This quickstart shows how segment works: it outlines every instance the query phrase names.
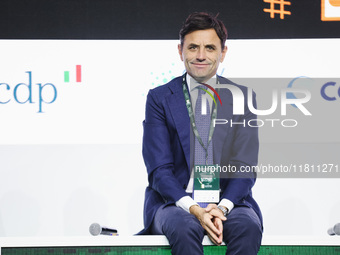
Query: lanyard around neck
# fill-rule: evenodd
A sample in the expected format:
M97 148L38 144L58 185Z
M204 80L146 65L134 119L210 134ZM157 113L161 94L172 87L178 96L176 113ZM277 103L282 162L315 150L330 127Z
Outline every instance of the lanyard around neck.
M207 165L208 153L208 149L210 142L211 142L215 127L214 122L216 120L217 114L217 105L216 103L211 116L211 121L210 125L208 141L206 147L204 144L198 132L196 124L192 106L189 94L187 87L186 74L183 75L182 85L185 101L189 116L191 125L195 136L198 140L200 144L204 149L206 154L206 163ZM204 85L203 83L200 84Z

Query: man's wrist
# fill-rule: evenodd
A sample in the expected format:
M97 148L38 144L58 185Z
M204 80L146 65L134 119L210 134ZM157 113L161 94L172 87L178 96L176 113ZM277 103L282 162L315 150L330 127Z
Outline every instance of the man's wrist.
M198 205L197 204L190 196L184 196L175 203L177 207L179 207L183 209L189 213L190 213L190 212L189 208L194 205Z
M224 206L220 205L217 206L217 207L223 214L225 217L227 215L229 210L227 210L229 209Z
M191 214L194 214L194 211L197 210L198 207L199 209L199 205L197 204L193 204L195 205L190 206L189 211Z
M223 198L218 205L219 206L223 206L228 209L228 212L229 214L234 207L234 203L231 201L225 198Z

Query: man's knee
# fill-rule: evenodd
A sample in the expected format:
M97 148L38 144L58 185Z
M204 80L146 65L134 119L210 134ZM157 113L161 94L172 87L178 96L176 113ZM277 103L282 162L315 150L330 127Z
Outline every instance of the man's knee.
M256 214L253 209L245 207L239 207L232 210L227 220L224 224L224 230L223 235L224 241L227 245L227 254L257 254L260 247L262 236L262 227L259 218Z
M230 214L230 219L227 219L226 223L224 230L232 233L240 237L244 237L252 239L261 239L262 235L262 228L261 223L258 217L254 211L250 208L245 207L243 208L236 209L231 216Z
M179 218L176 222L173 222L173 223L170 230L168 234L173 238L176 240L193 239L203 239L204 234L204 230L197 219L193 218L190 214L190 217Z
M250 217L244 217L242 221L240 222L240 226L239 226L243 233L241 234L250 238L256 239L261 238L262 234L262 227L258 221L257 220Z

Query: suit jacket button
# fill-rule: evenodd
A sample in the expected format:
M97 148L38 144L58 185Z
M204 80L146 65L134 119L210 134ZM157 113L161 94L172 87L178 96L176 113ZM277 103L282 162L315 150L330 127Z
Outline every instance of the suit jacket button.
M186 189L187 187L187 185L183 185L183 188Z

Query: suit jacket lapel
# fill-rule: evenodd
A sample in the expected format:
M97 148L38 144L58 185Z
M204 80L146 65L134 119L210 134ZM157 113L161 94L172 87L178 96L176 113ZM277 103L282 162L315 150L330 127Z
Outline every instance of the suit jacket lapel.
M174 93L167 98L168 105L174 121L179 137L185 156L186 161L188 166L188 170L190 173L190 121L187 109L185 104L185 100L182 87L182 79L176 79L172 85L173 86L169 86L170 90Z

